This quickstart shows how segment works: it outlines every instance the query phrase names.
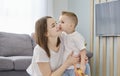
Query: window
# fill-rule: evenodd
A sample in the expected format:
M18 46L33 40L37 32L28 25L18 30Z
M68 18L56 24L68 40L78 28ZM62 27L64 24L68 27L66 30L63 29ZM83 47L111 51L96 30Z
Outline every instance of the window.
M0 0L0 31L5 32L18 33L22 33L31 34L34 30L34 26L36 19L40 18L42 16L47 15L47 9L46 11L47 7L46 8L47 4L47 0Z

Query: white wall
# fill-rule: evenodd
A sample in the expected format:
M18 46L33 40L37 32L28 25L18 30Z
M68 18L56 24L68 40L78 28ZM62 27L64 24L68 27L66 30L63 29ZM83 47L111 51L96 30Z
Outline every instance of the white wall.
M53 16L53 11L54 13L53 8L54 10L53 4L53 0L47 0L47 15L52 16Z
M59 15L60 14L62 10L68 10L68 0L53 0L53 10L54 8L53 13L55 18L58 19Z

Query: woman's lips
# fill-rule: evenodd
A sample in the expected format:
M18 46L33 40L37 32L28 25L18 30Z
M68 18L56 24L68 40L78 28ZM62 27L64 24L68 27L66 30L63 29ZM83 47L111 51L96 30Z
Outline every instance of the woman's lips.
M59 25L57 28L57 31L62 31L61 27Z

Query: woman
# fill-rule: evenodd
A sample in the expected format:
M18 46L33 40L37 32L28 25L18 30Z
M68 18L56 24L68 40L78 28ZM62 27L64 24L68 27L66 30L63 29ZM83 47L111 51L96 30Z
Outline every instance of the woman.
M46 16L41 18L36 22L35 29L35 36L37 45L36 46L34 49L33 58L32 57L32 62L28 68L27 71L31 76L62 76L63 72L70 66L74 64L79 62L79 57L74 57L73 58L72 53L68 56L67 60L62 64L62 63L64 48L62 41L60 41L59 36L60 35L62 31L57 28L56 23L56 22L53 18L49 16Z

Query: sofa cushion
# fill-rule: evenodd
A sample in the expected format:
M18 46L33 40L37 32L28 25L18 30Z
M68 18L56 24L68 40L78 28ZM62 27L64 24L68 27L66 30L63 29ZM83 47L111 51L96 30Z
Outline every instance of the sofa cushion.
M12 33L0 32L0 56L19 56L32 55L33 50L31 41L31 37L29 35L25 34L18 34Z
M14 66L13 65L13 61L7 57L1 57L0 55L0 71L3 70L13 70Z
M32 58L32 56L11 56L13 57L9 57L14 63L14 70L26 70L29 65L30 65Z

